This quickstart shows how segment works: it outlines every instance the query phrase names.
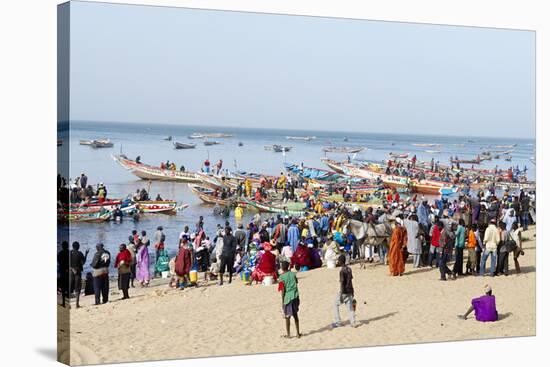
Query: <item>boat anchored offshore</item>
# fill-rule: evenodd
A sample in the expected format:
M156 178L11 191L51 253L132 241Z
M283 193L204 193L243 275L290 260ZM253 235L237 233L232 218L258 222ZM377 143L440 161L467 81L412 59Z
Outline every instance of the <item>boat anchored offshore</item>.
M194 149L196 146L196 144L190 143L186 143L174 142L174 145L175 149Z
M316 139L316 137L314 136L307 136L303 137L295 136L287 136L286 139L291 140L295 140L310 141Z
M352 154L361 152L364 148L358 147L324 147L323 150L325 152L339 153L343 153Z

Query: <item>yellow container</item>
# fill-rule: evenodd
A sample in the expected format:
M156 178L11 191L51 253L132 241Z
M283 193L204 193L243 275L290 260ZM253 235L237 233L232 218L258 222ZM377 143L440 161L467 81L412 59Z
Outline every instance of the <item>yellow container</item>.
M198 272L194 270L190 271L190 282L193 283L197 283L198 279Z

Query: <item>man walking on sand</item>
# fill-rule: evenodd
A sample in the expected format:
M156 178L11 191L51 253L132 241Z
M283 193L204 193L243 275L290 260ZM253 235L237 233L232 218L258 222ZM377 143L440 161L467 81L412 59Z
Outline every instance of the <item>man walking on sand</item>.
M341 323L339 309L340 305L345 304L348 309L349 319L351 327L356 327L355 316L355 306L354 291L352 281L353 277L351 268L346 265L346 259L345 255L340 255L338 261L338 262L342 267L339 274L339 278L340 290L336 298L333 306L334 322L332 325L335 328L341 326L340 321Z

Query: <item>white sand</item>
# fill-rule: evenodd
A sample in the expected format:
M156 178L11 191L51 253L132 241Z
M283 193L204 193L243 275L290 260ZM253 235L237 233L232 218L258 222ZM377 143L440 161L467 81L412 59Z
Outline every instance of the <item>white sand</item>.
M245 286L238 280L220 287L213 282L201 283L199 287L182 291L168 289L165 280L157 280L147 289L134 288L130 290L131 300L122 301L114 283L111 287L111 302L101 306L93 306L93 295L81 298L83 309L71 309L71 347L70 360L72 364L82 364L152 360L351 347L535 335L536 314L535 295L535 244L534 227L523 236L531 238L524 243L525 256L519 258L523 273L517 276L510 257L510 277L464 277L454 281L440 282L438 269L412 269L411 262L407 263L405 276L389 277L387 266L368 264L366 271L353 264L354 286L358 303L356 318L361 325L354 329L347 326L347 311L341 306L341 316L345 322L343 327L332 330L332 304L338 289L338 269L323 268L298 274L301 305L299 314L303 338L281 339L285 332L281 309L281 299L276 286ZM476 322L472 314L469 320L459 320L455 315L464 313L473 297L481 296L484 284L490 284L497 299L497 307L502 319L494 323ZM295 334L293 322L290 333ZM68 356L65 345L62 350Z

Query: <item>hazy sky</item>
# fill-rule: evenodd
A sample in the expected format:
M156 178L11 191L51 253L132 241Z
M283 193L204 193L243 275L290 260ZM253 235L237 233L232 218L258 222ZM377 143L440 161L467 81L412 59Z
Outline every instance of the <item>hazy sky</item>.
M71 5L71 62L70 117L74 120L87 120L302 129L461 135L535 137L535 32L277 15L76 2Z

